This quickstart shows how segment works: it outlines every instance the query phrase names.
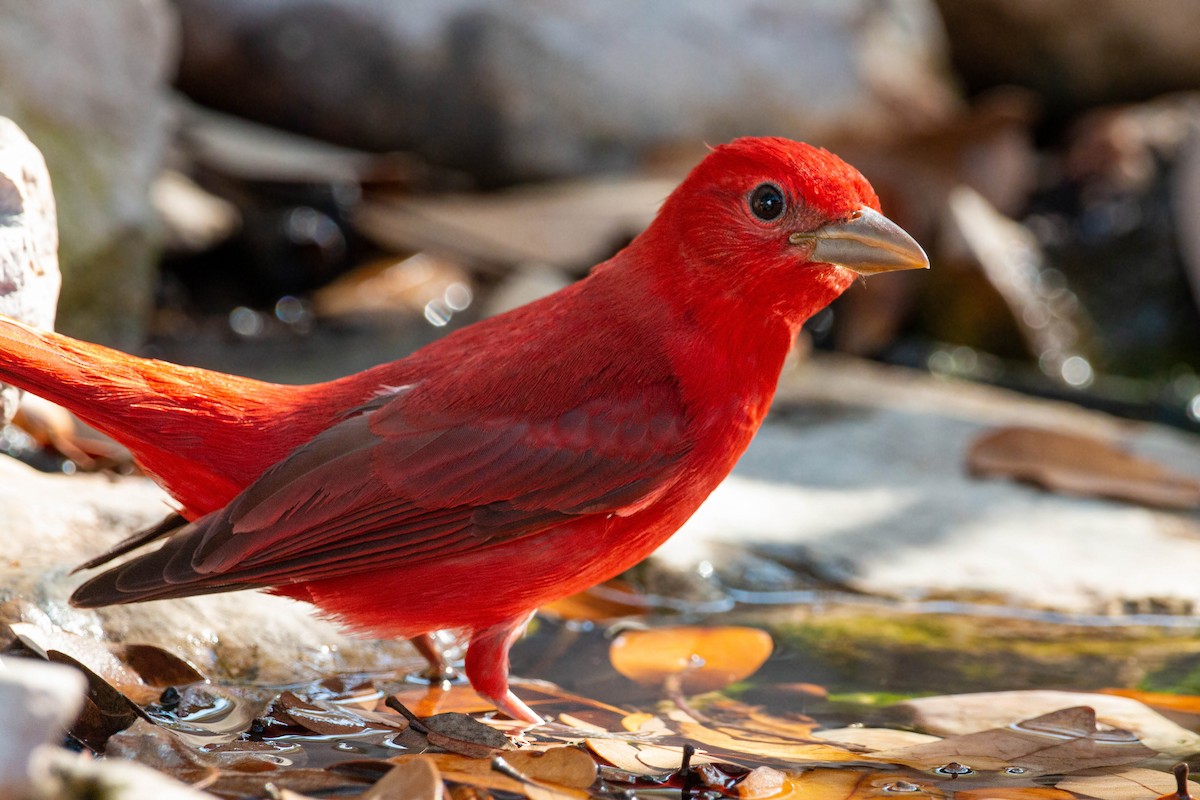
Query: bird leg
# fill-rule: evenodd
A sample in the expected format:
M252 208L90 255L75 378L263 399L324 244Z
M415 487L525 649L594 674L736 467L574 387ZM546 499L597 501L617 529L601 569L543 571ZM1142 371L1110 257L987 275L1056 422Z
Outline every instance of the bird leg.
M441 647L439 648L432 633L426 633L409 639L410 642L422 657L428 662L429 666L419 673L419 677L434 684L440 684L454 681L459 678L457 671L449 664Z
M536 725L545 721L510 691L508 686L509 650L522 633L534 614L531 613L484 628L473 631L465 659L465 671L471 685L478 694L495 705L498 710L515 720Z

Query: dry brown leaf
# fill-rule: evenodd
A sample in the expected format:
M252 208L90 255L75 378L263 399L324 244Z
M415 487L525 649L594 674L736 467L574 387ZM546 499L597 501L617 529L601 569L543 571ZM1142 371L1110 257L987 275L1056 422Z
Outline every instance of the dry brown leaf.
M135 644L117 644L112 647L113 654L131 669L148 685L161 688L172 686L178 686L206 681L205 676L190 662L155 645L134 643Z
M558 787L533 781L522 781L497 772L493 767L490 759L476 759L453 753L434 753L423 756L433 761L445 781L465 784L492 791L508 792L540 800L587 800L588 794L581 790L568 787ZM400 764L421 756L403 755L388 759L389 763Z
M1175 778L1171 774L1143 768L1114 769L1108 768L1087 771L1070 775L1057 783L1057 788L1078 795L1083 795L1106 800L1144 800L1176 791ZM1188 781L1189 792L1193 797L1200 796L1200 784L1194 781Z
M1171 509L1200 509L1200 478L1178 474L1150 460L1132 455L1107 442L1084 435L1023 427L1007 427L985 433L972 442L967 455L967 466L972 475L1011 478L1032 483L1049 490L1076 495L1097 496Z
M521 773L533 779L559 785L581 789L586 789L594 783L598 770L596 763L588 753L577 747L560 746L542 750L518 750L504 754L504 759Z
M888 728L849 727L837 729L825 729L812 733L814 738L844 746L864 748L869 751L888 750L939 741L940 737L911 731Z
M771 654L773 645L770 635L758 628L730 627L679 627L624 632L615 639L610 648L610 659L615 669L623 675L643 685L661 685L669 679L678 679L686 693L699 693L717 690L753 674Z
M1076 707L1057 711L1005 727L947 738L942 741L875 753L873 757L924 769L936 768L950 762L958 762L977 772L1014 766L1026 770L1028 774L1069 773L1094 767L1120 765L1139 761L1156 754L1127 731L1097 729L1095 711L1088 707Z
M681 767L683 759L683 748L676 746L629 742L628 740L611 738L590 738L584 741L588 749L620 770L639 775L653 775L662 776L676 771ZM697 751L692 755L691 764L712 763L713 759L704 753Z
M502 750L511 748L511 743L503 733L464 714L454 713L444 713L421 719L422 724L429 730L426 736L430 744L442 749L474 758L487 758Z
M75 635L59 629L51 630L27 623L13 623L9 627L26 647L48 660L53 660L51 653L61 653L68 657L69 661L83 666L138 704L150 703L159 696L160 690L146 685L138 673L124 663L102 642L96 639Z
M912 724L916 727L945 737L997 728L1069 707L1087 706L1095 710L1098 722L1108 727L1131 731L1146 746L1158 751L1184 757L1200 749L1200 735L1186 729L1134 699L1106 694L1082 693L1051 690L1014 690L914 698L897 704L894 709L908 713Z
M444 786L441 775L435 763L427 756L418 755L406 762L395 765L361 797L361 800L443 800Z
M646 712L636 712L626 715L622 720L622 726L626 731L633 732L641 732L646 730L651 727L664 730L666 729L665 723L657 716Z
M830 743L809 739L788 739L768 733L731 725L719 725L701 723L682 714L679 718L672 715L680 735L704 745L711 755L716 756L723 752L743 759L748 756L757 761L767 759L791 763L808 762L843 762L863 759L862 755Z

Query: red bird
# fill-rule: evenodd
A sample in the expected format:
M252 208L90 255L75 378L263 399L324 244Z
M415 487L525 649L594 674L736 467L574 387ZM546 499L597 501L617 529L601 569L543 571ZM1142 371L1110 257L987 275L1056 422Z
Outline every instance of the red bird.
M0 322L0 378L63 405L122 443L180 504L182 516L123 543L83 567L93 567L159 537L165 543L86 581L71 598L75 606L93 607L257 587L310 603L355 631L386 637L419 637L442 628L470 632L465 671L476 691L516 720L540 721L508 688L508 650L538 606L601 582L638 563L681 526L732 468L766 415L782 366L801 324L864 274L929 266L921 247L879 212L876 195L861 174L827 151L781 138L746 138L715 148L669 197L649 228L589 277L544 299L464 328L400 360L328 383L290 387L138 358L8 321Z

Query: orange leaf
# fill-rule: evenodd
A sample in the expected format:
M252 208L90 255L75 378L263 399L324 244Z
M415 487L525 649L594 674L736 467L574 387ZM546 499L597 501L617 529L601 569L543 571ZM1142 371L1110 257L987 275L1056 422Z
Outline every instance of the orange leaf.
M712 628L700 627L684 627L624 632L615 639L610 648L610 659L615 669L623 675L644 685L660 685L673 677L681 680L683 690L691 694L717 690L753 674L772 653L773 643L768 633L757 629L733 626Z

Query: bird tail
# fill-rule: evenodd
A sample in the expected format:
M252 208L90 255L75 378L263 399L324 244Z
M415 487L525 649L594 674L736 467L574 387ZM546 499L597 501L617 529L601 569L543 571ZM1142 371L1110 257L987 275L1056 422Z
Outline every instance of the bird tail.
M9 383L60 405L129 449L141 466L182 503L189 518L219 507L305 437L305 425L287 413L303 403L305 387L285 386L135 356L43 330L0 316L0 383ZM278 429L290 423L293 429L281 436Z

